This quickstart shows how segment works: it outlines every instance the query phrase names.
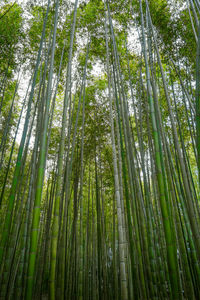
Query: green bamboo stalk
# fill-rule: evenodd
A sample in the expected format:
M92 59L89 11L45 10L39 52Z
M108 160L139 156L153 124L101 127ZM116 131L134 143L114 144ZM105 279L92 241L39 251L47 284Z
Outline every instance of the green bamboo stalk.
M4 253L4 249L6 245L8 239L10 227L11 226L12 214L15 198L15 193L17 188L22 160L22 156L26 137L31 109L32 102L34 94L34 92L36 81L40 59L45 33L47 18L49 10L49 4L48 6L45 18L43 25L43 29L41 37L40 45L39 49L33 78L32 86L29 98L28 106L24 125L22 136L20 143L17 159L16 165L13 177L12 184L8 201L8 207L5 220L3 233L1 241L0 250L0 266L1 266L3 258Z
M56 34L58 18L58 14L59 0L57 0L56 5L55 15L54 28L52 45L52 49L50 66L48 82L47 88L46 103L46 107L44 117L44 125L42 133L41 145L37 175L35 200L33 214L32 228L31 235L31 240L29 260L28 269L28 275L26 293L25 299L31 299L33 290L34 281L35 265L37 249L38 238L38 234L40 215L40 205L42 196L42 192L45 166L47 148L46 150L47 142L47 132L49 117L49 109L51 97L52 80L53 74L53 69L55 49ZM48 8L50 3L48 2Z
M159 137L157 129L155 113L154 108L154 104L152 96L149 70L146 49L146 44L144 30L144 21L143 16L142 1L140 0L140 12L142 28L142 34L143 42L142 40L143 53L145 61L146 74L147 78L148 97L150 109L152 125L153 129L153 134L155 150L155 160L157 172L157 177L159 186L160 198L160 203L162 214L164 228L167 247L167 254L170 277L170 281L172 290L173 299L180 299L181 293L180 294L179 279L177 257L176 251L176 247L174 244L174 234L172 231L171 221L170 219L169 210L167 202L168 202L167 198L169 197L168 193L166 190L162 170L162 164L161 160L162 152L161 154L159 143L160 145Z

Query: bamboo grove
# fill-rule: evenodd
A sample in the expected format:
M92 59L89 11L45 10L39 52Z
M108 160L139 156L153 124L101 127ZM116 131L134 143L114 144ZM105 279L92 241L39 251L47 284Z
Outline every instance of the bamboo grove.
M200 0L52 0L38 1L28 0L24 1L3 1L0 5L0 299L48 299L93 300L200 299L200 22Z

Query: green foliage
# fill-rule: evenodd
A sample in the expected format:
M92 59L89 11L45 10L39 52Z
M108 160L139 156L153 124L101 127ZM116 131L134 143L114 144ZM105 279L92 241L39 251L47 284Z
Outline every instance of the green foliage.
M7 119L9 114L11 105L13 98L16 85L17 82L15 81L8 81L4 95L2 95L3 99L2 103L0 125L1 123L0 132L0 139L1 139L3 131L4 131L6 124ZM19 99L19 97L17 94L15 101L16 101L16 105L14 106L14 110L13 110L10 123L9 129L10 133L14 125L15 126L16 126L18 114L19 112L19 104L17 103Z
M23 51L23 43L25 37L23 27L23 22L22 9L17 3L14 5L10 4L6 4L0 8L0 76L7 68L7 64L9 64L10 70L14 71L17 65L20 65L20 63L23 59L22 53ZM9 10L7 9L12 6L12 8ZM9 11L6 13L4 12Z

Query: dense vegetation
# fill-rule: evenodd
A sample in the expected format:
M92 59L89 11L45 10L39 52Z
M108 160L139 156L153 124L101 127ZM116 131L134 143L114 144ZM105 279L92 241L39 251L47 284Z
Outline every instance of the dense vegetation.
M200 299L200 24L200 0L47 0L7 1L0 2L0 299L140 300L155 299Z

